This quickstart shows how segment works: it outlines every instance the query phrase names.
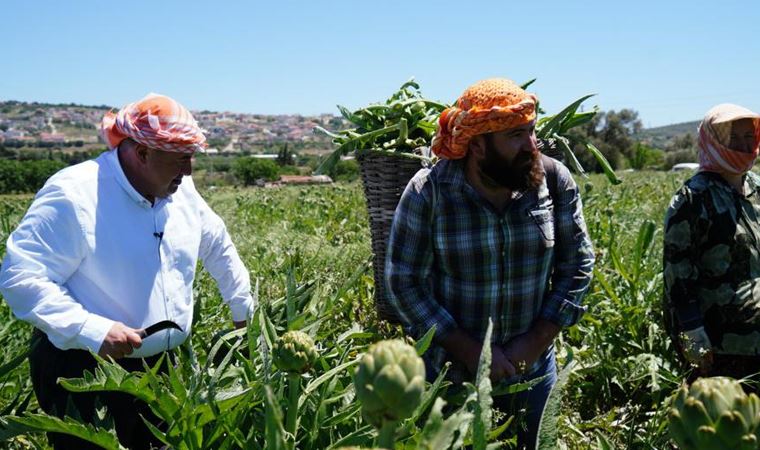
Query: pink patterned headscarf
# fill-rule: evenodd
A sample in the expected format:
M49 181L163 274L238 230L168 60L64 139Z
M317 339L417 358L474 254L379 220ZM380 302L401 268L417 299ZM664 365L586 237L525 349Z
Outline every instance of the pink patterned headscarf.
M742 175L751 169L759 153L760 139L760 115L743 107L732 104L721 104L714 107L707 112L699 127L699 157L700 171L723 172L735 175ZM752 119L754 123L755 143L752 152L741 152L730 148L732 122L741 119Z
M117 113L109 112L104 116L101 126L101 134L110 149L115 149L125 139L130 138L138 143L150 148L166 151L186 153L192 153L203 150L206 146L206 138L196 121L185 107L169 97L151 93L141 100L125 106Z

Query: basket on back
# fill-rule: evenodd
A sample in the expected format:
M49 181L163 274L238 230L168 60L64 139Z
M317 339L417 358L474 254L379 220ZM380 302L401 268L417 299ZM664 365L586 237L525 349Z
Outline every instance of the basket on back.
M420 159L397 156L393 154L374 152L363 152L358 157L367 205L372 243L375 290L375 304L379 317L394 323L400 323L395 311L391 306L385 288L384 277L386 250L393 217L401 195L409 181L423 166Z
M428 150L436 130L438 119L446 105L426 99L419 93L419 85L411 79L383 103L370 105L352 112L339 106L340 113L354 128L332 132L316 126L315 131L327 134L337 146L318 169L318 173L329 173L340 158L350 153L355 154L359 163L368 209L372 243L376 309L380 318L397 323L398 318L388 299L384 278L386 249L393 216L401 195L409 181L419 169L433 162L429 154L423 154L422 150ZM536 133L541 151L568 164L576 172L583 173L583 168L575 156L573 148L579 146L591 152L612 183L620 183L609 164L599 150L589 141L566 133L569 129L590 123L597 111L577 112L578 108L590 95L579 98L555 115L542 117L536 121ZM522 85L525 89L532 81Z
M342 107L338 107L342 115L354 128L333 133L318 127L314 130L330 135L337 147L317 171L321 173L328 173L341 156L354 153L359 163L367 204L372 242L375 289L375 306L380 318L398 324L398 318L388 302L384 280L384 266L387 243L394 212L404 188L417 171L432 161L419 149L427 149L435 132L438 117L446 105L423 98L415 81L411 80L403 84L385 103L371 105L352 112Z

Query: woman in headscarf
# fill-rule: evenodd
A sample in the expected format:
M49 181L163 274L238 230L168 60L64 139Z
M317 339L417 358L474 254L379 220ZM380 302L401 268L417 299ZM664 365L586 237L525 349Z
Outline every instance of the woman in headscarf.
M666 326L681 357L694 369L692 377L721 375L741 377L760 372L760 177L750 171L757 157L760 140L760 115L737 105L721 104L708 111L699 128L699 171L684 184L673 197L665 219L664 254L664 293Z

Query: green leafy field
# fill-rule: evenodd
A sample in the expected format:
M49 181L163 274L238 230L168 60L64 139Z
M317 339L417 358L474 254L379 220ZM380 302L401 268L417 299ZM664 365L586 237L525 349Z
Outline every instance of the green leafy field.
M210 205L223 217L257 288L260 307L250 329L221 336L220 331L231 330L231 323L211 277L201 270L195 284L196 316L192 341L179 355L177 368L169 378L126 376L111 364L94 377L66 384L75 390L118 389L140 396L173 425L163 437L172 448L288 448L321 449L349 445L372 446L377 432L361 416L351 377L357 358L371 342L400 335L400 329L378 322L373 310L370 240L363 195L360 184L338 184L330 186L263 189L221 189L203 192ZM687 175L649 172L623 173L623 184L611 185L605 177L578 178L584 200L586 221L598 256L595 277L585 303L591 308L580 324L562 333L557 343L560 367L571 361L561 378L566 378L561 405L549 419L557 419L561 449L610 448L661 449L670 447L661 405L683 376L660 322L662 223L668 200ZM458 398L445 397L446 386L429 386L422 405L396 431L396 448L459 448L465 444L484 449L486 441L510 448L516 424L500 429L481 409L492 388L476 384ZM21 420L13 417L39 413L28 380L28 364L16 357L25 351L31 328L14 320L5 303L0 306L0 365L0 437L3 448L47 448L44 435L24 431L65 428L100 440L107 448L119 448L105 422L99 431L34 415ZM319 357L313 371L304 375L297 404L299 421L294 435L286 432L287 414L295 408L286 391L287 377L272 366L268 351L276 338L290 328L305 331L318 343ZM31 200L31 196L3 197L0 209L1 252L5 241ZM447 406L435 398L444 396Z

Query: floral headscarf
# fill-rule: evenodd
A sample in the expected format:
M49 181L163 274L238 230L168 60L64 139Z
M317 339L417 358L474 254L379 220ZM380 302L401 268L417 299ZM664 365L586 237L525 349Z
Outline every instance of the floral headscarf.
M714 107L707 112L699 127L699 158L700 170L716 172L723 172L736 175L742 175L751 169L759 153L760 139L760 115L740 106L732 104L721 104ZM732 123L741 119L750 119L754 121L755 140L752 152L744 152L729 148L731 133Z

